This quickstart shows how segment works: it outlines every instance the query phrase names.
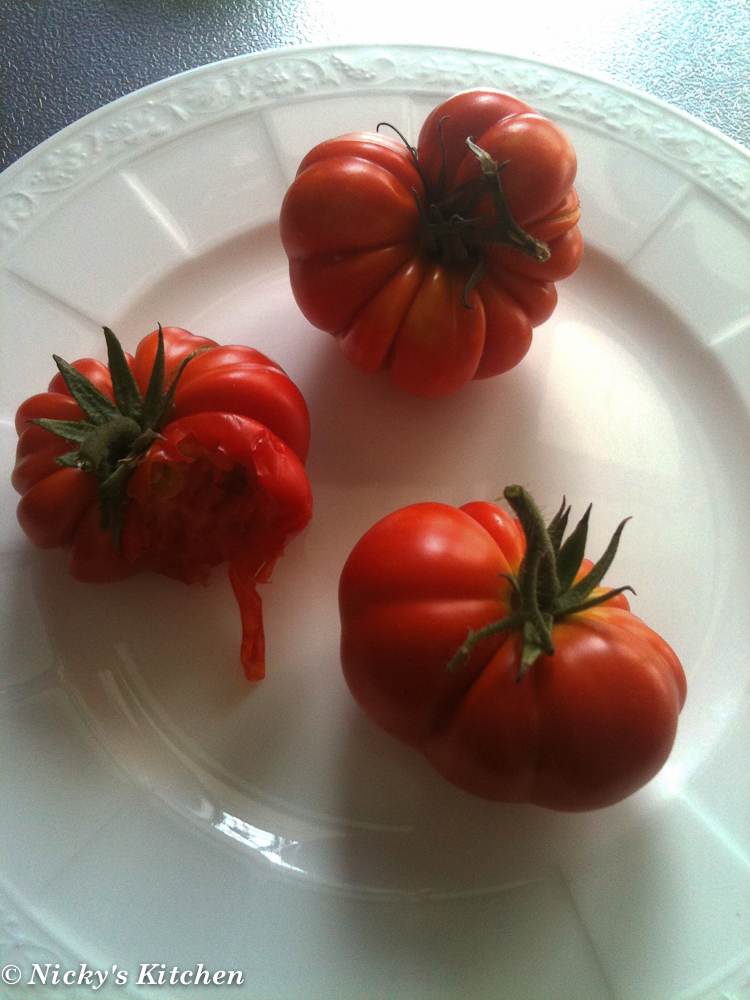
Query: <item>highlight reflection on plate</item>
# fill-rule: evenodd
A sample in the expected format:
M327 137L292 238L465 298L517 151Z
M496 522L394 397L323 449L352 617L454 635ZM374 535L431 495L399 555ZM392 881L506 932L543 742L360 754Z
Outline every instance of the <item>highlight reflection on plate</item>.
M0 782L6 911L31 926L24 948L3 928L0 949L34 962L41 949L135 969L146 960L244 970L246 996L436 998L458 996L629 998L744 995L750 951L750 793L744 761L750 744L747 592L750 329L750 157L733 144L665 106L607 83L519 59L450 50L344 46L237 58L149 87L79 122L26 157L0 177L3 454L12 462L14 409L53 375L51 356L102 355L100 324L111 325L129 349L159 321L227 342L249 343L280 361L308 399L314 432L308 467L315 498L314 522L288 549L263 592L268 650L268 679L250 688L238 664L239 620L224 569L203 589L147 575L103 588L69 580L63 553L32 551L14 522L15 498L6 484L0 524L2 584ZM564 492L578 513L593 500L591 549L601 551L617 521L632 514L613 575L638 591L632 606L676 649L688 673L689 693L672 758L657 779L626 803L598 813L572 816L478 802L443 782L419 756L376 730L349 698L338 664L337 582L345 557L361 534L386 512L413 501L492 499L510 482L524 482L551 512ZM560 305L515 371L438 401L407 398L387 378L355 372L327 336L311 329L293 304L276 223L280 201L302 155L318 140L389 119L414 140L424 115L446 95L469 86L493 86L516 94L560 122L577 144L586 256L578 273L560 285Z

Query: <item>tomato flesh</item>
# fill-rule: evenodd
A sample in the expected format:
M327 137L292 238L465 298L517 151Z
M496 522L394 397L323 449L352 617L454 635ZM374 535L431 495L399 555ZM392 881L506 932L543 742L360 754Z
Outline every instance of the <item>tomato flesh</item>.
M248 679L257 680L264 675L264 642L261 605L255 586L268 580L274 563L288 542L305 527L312 514L312 496L303 465L309 447L309 415L302 395L276 362L250 347L239 345L222 346L174 326L162 330L167 385L180 374L172 408L148 450L134 457L121 508L122 522L118 546L110 529L103 530L96 476L80 467L61 468L58 459L78 446L32 420L81 421L86 415L74 399L61 373L52 378L49 392L30 397L18 410L16 422L19 436L13 486L22 494L17 513L24 532L39 548L65 547L71 576L83 582L100 583L121 580L143 570L153 570L186 583L206 582L212 568L228 561L231 580L239 603L243 628L241 659ZM159 345L159 330L142 339L134 356L125 356L142 396L146 396ZM108 366L94 359L82 359L72 365L110 400L115 399Z

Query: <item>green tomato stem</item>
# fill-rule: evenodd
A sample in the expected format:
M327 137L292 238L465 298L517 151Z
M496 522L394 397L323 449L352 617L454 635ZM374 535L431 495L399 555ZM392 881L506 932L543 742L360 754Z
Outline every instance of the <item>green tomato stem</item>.
M516 514L526 537L526 550L517 575L502 574L511 584L510 600L511 614L476 631L470 630L466 640L451 659L447 668L450 673L456 671L480 643L499 633L521 629L523 638L520 668L516 680L520 681L541 655L554 656L553 625L562 619L605 603L631 587L627 585L605 593L592 595L615 557L622 531L628 519L620 523L602 557L580 581L573 583L582 565L591 506L565 541L564 536L570 510L564 501L548 526L530 494L522 486L508 486L504 492L504 497Z
M79 469L97 477L102 531L112 527L114 548L118 550L129 477L136 466L143 460L173 408L176 389L185 367L195 355L211 348L201 348L184 358L174 375L167 381L165 370L165 348L162 328L159 323L157 351L144 400L118 339L108 327L103 328L107 344L109 367L116 405L87 378L64 360L55 356L55 360L67 387L86 415L83 421L69 421L41 418L33 422L59 437L78 445L77 449L59 457L57 461L62 467Z

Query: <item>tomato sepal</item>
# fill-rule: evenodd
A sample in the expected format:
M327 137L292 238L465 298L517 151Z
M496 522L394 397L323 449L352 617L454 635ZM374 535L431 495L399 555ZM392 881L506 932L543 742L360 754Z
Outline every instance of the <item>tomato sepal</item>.
M104 326L114 403L81 372L57 355L53 357L66 386L88 419L76 421L39 418L29 421L80 447L54 459L62 468L76 468L97 478L101 531L112 529L112 540L115 551L119 551L128 481L135 467L142 461L173 409L177 386L186 365L201 349L187 355L167 381L163 330L159 323L157 349L144 399L120 341L109 327Z
M555 648L552 637L554 625L565 618L598 606L627 591L636 592L628 585L602 591L599 586L615 557L627 518L618 525L603 555L581 578L577 579L583 564L591 504L568 537L564 538L571 509L563 498L562 505L548 524L528 491L519 485L506 487L503 496L515 513L526 538L526 550L517 574L502 574L511 584L510 604L513 613L478 630L470 630L466 640L447 664L448 673L455 672L467 659L474 648L489 637L521 628L523 637L523 645L516 682L520 682L541 655L554 656Z

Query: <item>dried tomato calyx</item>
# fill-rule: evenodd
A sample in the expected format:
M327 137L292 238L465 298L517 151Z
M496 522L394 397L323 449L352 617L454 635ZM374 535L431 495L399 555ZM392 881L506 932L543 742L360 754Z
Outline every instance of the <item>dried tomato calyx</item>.
M418 152L396 127L386 122L379 122L376 131L384 124L396 133L408 149L427 195L427 206L423 204L418 192L413 189L420 215L420 245L423 251L446 266L460 266L473 259L477 264L464 293L464 305L469 290L482 280L486 266L482 248L487 245L509 245L543 264L552 254L547 244L534 238L515 223L500 182L500 173L509 161L499 164L469 136L465 142L479 162L482 176L470 180L443 196L446 156L442 128L443 122L450 116L445 116L437 123L442 152L442 162L436 189L427 180L419 162ZM489 191L493 202L495 216L476 217L472 214L480 200Z
M511 586L511 615L478 630L471 630L466 640L448 664L448 671L453 672L466 660L473 649L486 638L501 632L523 629L523 648L517 681L521 679L541 654L553 655L555 651L552 639L552 630L555 622L608 601L627 590L634 592L628 585L594 595L614 559L627 518L618 525L603 555L579 581L575 582L584 558L591 504L571 533L565 538L571 508L563 498L561 506L548 525L530 494L522 486L508 486L503 495L518 517L526 539L526 550L517 575L505 574Z
M107 346L109 367L115 403L78 370L58 356L53 357L69 391L86 415L86 419L75 421L41 418L29 421L78 446L73 450L55 459L62 467L79 469L97 477L100 506L100 525L103 531L111 528L114 546L117 551L123 519L122 511L130 475L138 463L142 461L173 408L175 391L182 372L194 354L188 355L168 381L165 372L165 353L162 329L159 324L158 346L145 397L141 393L119 340L108 327L103 328Z
M499 164L469 137L466 144L479 162L483 176L465 182L445 197L439 196L425 209L417 197L421 221L420 242L423 249L446 265L459 265L480 253L485 245L508 245L542 263L550 258L550 250L547 244L534 238L515 223L500 181L500 174L509 161ZM472 214L480 200L489 190L493 202L494 216L476 217Z

